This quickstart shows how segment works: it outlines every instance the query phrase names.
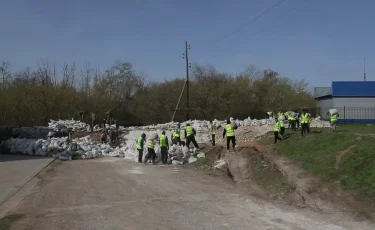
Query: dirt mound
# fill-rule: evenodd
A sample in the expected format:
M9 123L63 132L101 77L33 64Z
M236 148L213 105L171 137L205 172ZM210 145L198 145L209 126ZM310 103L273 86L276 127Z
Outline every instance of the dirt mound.
M211 170L208 174L216 176L221 173L221 176L225 176L231 178L231 180L250 194L266 199L276 200L280 202L304 207L306 204L303 198L298 194L295 186L289 182L287 178L272 162L265 158L260 149L254 146L242 145L236 148L236 152L229 152L225 147L218 145L220 146L207 146L205 149L205 153L206 157L196 162L196 166L201 169L204 168L211 169L216 168L215 173ZM205 165L210 165L207 167L202 167Z
M375 214L373 207L357 200L353 194L340 188L339 184L327 182L320 179L303 169L293 161L276 152L274 148L253 143L248 142L239 144L235 152L228 152L224 146L218 145L214 147L208 145L205 149L206 158L200 159L196 162L198 166L209 165L209 167L202 167L200 168L210 169L209 174L215 176L229 177L233 182L250 194L267 200L271 200L299 207L308 207L320 212L329 213L339 210L347 213L361 219L373 220ZM374 201L368 201L371 205ZM369 158L367 161L373 160Z

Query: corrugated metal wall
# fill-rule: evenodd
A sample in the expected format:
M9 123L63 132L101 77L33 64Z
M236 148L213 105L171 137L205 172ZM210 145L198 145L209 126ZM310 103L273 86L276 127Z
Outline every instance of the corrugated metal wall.
M361 108L375 107L375 97L334 97L333 100L333 106L338 107L363 107Z
M321 118L325 120L329 120L329 116L327 114L328 110L333 108L337 109L340 115L339 120L340 122L351 123L365 122L366 123L375 123L375 98L347 97L337 97L339 98L324 99L317 101L318 113L321 117Z
M322 97L331 95L332 93L331 87L315 87L314 90L314 98Z
M375 119L375 97L372 98L368 97L335 97L337 98L333 98L333 104L335 108L340 108L341 114L342 114L341 119L350 120L371 120Z

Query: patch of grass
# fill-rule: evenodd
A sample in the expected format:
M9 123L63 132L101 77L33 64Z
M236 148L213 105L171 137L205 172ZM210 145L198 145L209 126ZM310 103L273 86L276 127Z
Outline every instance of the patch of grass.
M332 133L329 128L312 128L310 134L301 138L299 130L295 132L287 130L285 140L275 145L277 151L286 156L298 162L302 163L303 167L326 180L333 181L339 181L345 189L353 189L375 198L375 136L368 134L375 134L375 125L371 126L364 124L341 124L338 129L339 133ZM258 142L262 144L273 144L273 133L269 133ZM349 151L342 155L340 161L336 163L336 157L349 147L354 145L354 147ZM315 133L315 131L320 129L321 133ZM337 170L335 164L339 166ZM363 134L360 136L357 134Z

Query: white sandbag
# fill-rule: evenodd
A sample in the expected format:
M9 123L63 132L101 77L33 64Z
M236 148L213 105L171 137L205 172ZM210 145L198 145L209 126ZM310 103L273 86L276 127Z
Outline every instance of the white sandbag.
M197 161L197 158L193 157L191 157L188 159L188 163L193 163Z
M200 153L196 156L199 158L205 158L205 153L201 152L203 153Z
M338 114L338 113L337 109L329 109L330 116L331 115Z

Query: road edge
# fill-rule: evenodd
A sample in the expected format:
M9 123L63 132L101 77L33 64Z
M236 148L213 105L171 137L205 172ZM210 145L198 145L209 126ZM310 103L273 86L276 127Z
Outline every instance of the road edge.
M24 179L19 183L17 184L11 189L4 194L0 196L0 207L5 203L19 191L29 182L42 171L52 163L56 160L56 158L52 158L51 160L46 162L41 169L38 169L36 170Z

